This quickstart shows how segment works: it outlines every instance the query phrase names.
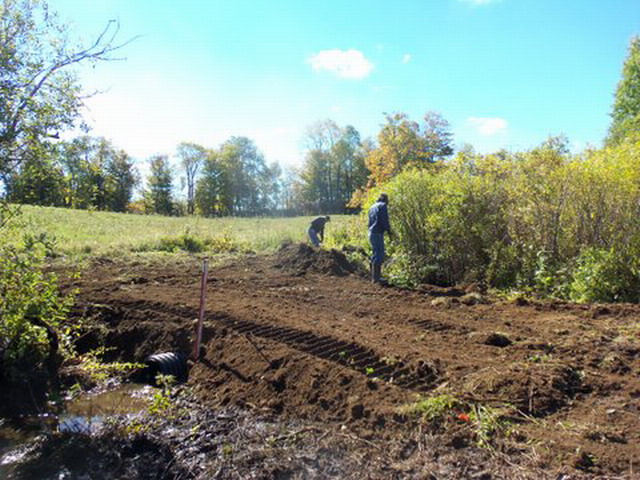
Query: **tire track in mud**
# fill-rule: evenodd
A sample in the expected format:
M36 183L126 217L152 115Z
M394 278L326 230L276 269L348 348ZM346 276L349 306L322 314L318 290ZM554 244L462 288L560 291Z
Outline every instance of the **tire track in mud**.
M354 342L346 342L334 337L321 335L292 328L269 325L243 320L224 317L216 319L235 332L242 334L248 334L282 343L294 349L313 356L339 364L371 378L380 379L407 390L426 391L431 389L439 374L436 368L428 362L420 362L416 365L410 366L405 365L401 360L384 359L372 350Z
M443 323L436 320L409 318L406 322L428 332L447 332L451 330L455 330L457 328L447 323Z
M324 335L285 326L280 326L231 317L223 313L206 315L205 320L215 322L241 335L250 335L283 344L302 353L335 363L373 379L382 380L406 390L421 392L431 390L441 374L431 362L423 361L408 365L402 359L382 357L373 350L355 342L344 341L332 336ZM185 322L193 320L195 309L187 306L171 305L159 302L136 300L132 301L122 300L118 302L120 307L158 312L163 318L168 313L181 317ZM450 329L454 327L432 321L418 321L408 320L407 323L434 331ZM205 325L205 342L211 338L212 330Z

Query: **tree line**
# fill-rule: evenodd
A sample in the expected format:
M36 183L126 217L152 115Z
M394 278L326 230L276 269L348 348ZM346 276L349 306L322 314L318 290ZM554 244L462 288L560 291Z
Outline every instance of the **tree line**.
M286 171L276 162L269 163L253 141L246 137L232 137L217 148L209 148L186 141L178 145L173 155L156 155L146 160L148 173L144 182L137 163L129 154L104 138L85 135L67 141L46 139L31 145L11 167L0 172L6 198L14 203L109 211L168 215L241 216L276 214L293 215L315 213L342 213L359 208L361 193L377 184L382 183L408 165L418 166L427 165L453 153L448 123L438 113L428 112L422 124L413 121L405 114L386 115L376 142L370 139L362 140L359 132L351 124L341 128L332 119L318 122L307 129L305 140L307 147L301 168Z

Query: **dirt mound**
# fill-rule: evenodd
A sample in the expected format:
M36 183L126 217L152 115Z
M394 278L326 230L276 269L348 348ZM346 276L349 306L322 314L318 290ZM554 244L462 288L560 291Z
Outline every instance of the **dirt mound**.
M316 273L335 276L344 276L357 272L357 267L349 261L344 254L334 249L329 250L317 249L305 244L299 243L294 243L290 244L284 244L276 254L275 268L284 269L289 273L296 276L303 276L308 273Z

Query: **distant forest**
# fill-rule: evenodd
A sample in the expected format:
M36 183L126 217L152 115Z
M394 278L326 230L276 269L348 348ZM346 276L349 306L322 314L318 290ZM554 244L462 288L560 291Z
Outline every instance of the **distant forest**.
M309 127L305 137L307 148L301 168L284 171L277 162L269 163L251 139L246 137L232 137L215 149L187 142L179 144L171 155L157 155L145 160L148 174L144 180L140 173L139 162L104 137L82 136L69 141L44 141L27 150L14 168L1 173L7 199L14 203L109 211L168 215L239 216L266 215L295 215L317 213L344 213L358 209L360 192L394 175L401 166L433 163L453 154L452 137L448 123L440 114L428 112L421 123L413 121L403 114L387 115L376 141L362 138L353 126L340 127L332 120L321 121Z

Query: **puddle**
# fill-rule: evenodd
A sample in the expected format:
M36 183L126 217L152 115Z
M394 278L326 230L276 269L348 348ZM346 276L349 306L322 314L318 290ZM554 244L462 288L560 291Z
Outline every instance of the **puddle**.
M28 453L30 443L40 435L47 433L59 432L90 433L95 432L112 416L129 415L138 413L147 407L155 389L147 385L133 384L122 384L112 390L83 394L66 402L62 413L25 416L11 421L0 419L0 478L7 478L12 470L12 465L19 461Z
M105 420L112 416L138 413L148 406L149 400L153 393L154 389L148 385L128 384L122 384L117 389L93 395L83 395L67 403L65 412L58 416L57 431L66 432L89 433L103 424Z

